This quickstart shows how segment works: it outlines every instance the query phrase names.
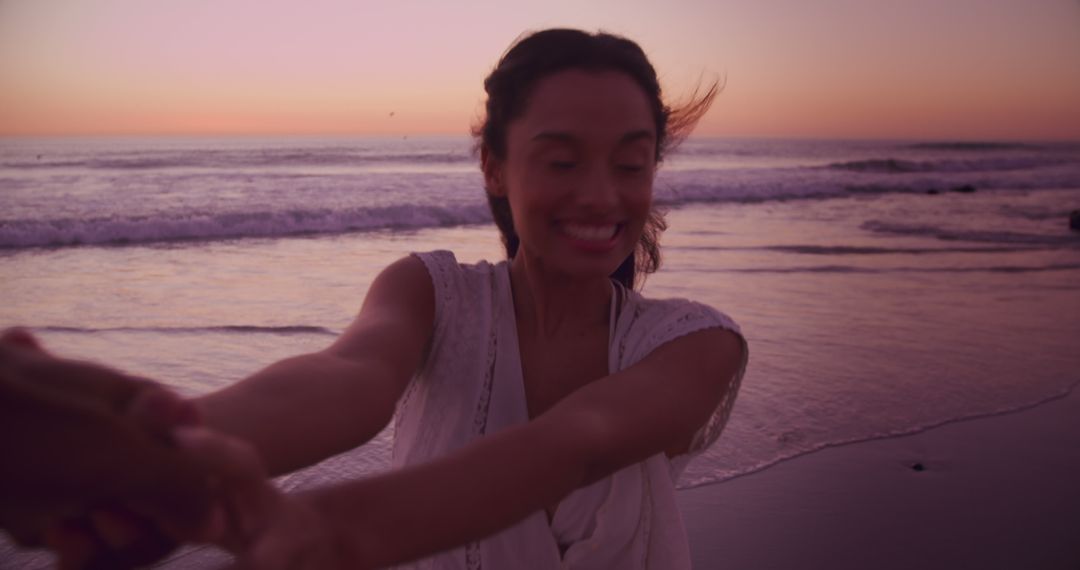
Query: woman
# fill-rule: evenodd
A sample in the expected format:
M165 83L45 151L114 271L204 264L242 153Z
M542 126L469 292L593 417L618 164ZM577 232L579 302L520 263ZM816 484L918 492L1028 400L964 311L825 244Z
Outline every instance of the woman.
M715 441L729 411L746 363L745 343L730 319L708 307L685 300L647 300L633 290L634 282L659 266L657 239L664 223L652 208L652 181L662 157L708 108L716 89L682 111L671 111L662 102L655 72L638 45L617 36L549 29L518 40L486 80L487 116L477 130L485 188L508 254L508 261L461 266L449 252L418 253L397 261L377 276L354 323L326 350L281 361L243 381L196 401L208 430L178 430L177 440L217 475L224 507L215 524L219 538L256 568L380 567L405 563L405 568L689 568L688 549L674 499L674 482L689 458ZM285 497L266 484L263 475L289 472L369 441L396 415L393 471L381 476Z

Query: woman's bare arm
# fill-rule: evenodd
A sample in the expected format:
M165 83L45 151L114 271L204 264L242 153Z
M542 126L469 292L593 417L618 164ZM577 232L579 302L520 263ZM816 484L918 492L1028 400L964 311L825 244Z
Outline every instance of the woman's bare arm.
M730 331L711 329L687 335L662 346L634 367L591 383L578 390L532 421L494 434L440 460L385 475L307 494L304 499L325 515L351 559L364 567L379 567L437 552L491 534L568 495L571 491L665 450L685 446L723 398L742 362L743 341Z
M434 324L434 297L430 278L421 260L408 256L387 267L372 283L357 318L328 349L282 360L237 383L196 400L207 426L252 443L271 475L287 473L357 446L374 437L391 419L397 401L421 361Z

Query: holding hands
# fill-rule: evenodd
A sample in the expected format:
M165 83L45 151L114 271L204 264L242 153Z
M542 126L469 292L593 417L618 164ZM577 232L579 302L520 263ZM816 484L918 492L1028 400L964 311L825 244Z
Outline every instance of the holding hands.
M239 555L239 565L254 568L334 568L335 542L321 517L301 498L286 497L268 481L257 452L243 441L201 428L197 407L161 385L94 364L59 358L46 352L32 335L21 329L9 329L0 336L0 451L6 465L0 472L0 527L23 547L46 547L58 553L60 568L127 568L159 561L182 542L214 542Z

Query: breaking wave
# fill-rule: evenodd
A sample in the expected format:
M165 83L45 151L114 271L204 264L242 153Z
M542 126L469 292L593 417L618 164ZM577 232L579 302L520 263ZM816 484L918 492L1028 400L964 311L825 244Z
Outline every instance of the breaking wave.
M333 234L386 229L415 229L484 223L490 221L490 214L483 204L473 206L451 207L403 205L341 209L326 208L220 213L163 213L159 215L81 219L16 220L0 222L0 248L52 247L94 244L110 244L115 245L254 237L275 237L311 234Z

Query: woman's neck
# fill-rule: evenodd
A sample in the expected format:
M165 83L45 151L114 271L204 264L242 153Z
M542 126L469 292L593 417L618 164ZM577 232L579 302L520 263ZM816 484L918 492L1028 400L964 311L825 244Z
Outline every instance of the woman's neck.
M609 277L575 278L564 273L552 271L541 261L520 252L510 263L510 275L517 321L519 329L537 336L550 337L596 325L607 326L612 289Z

